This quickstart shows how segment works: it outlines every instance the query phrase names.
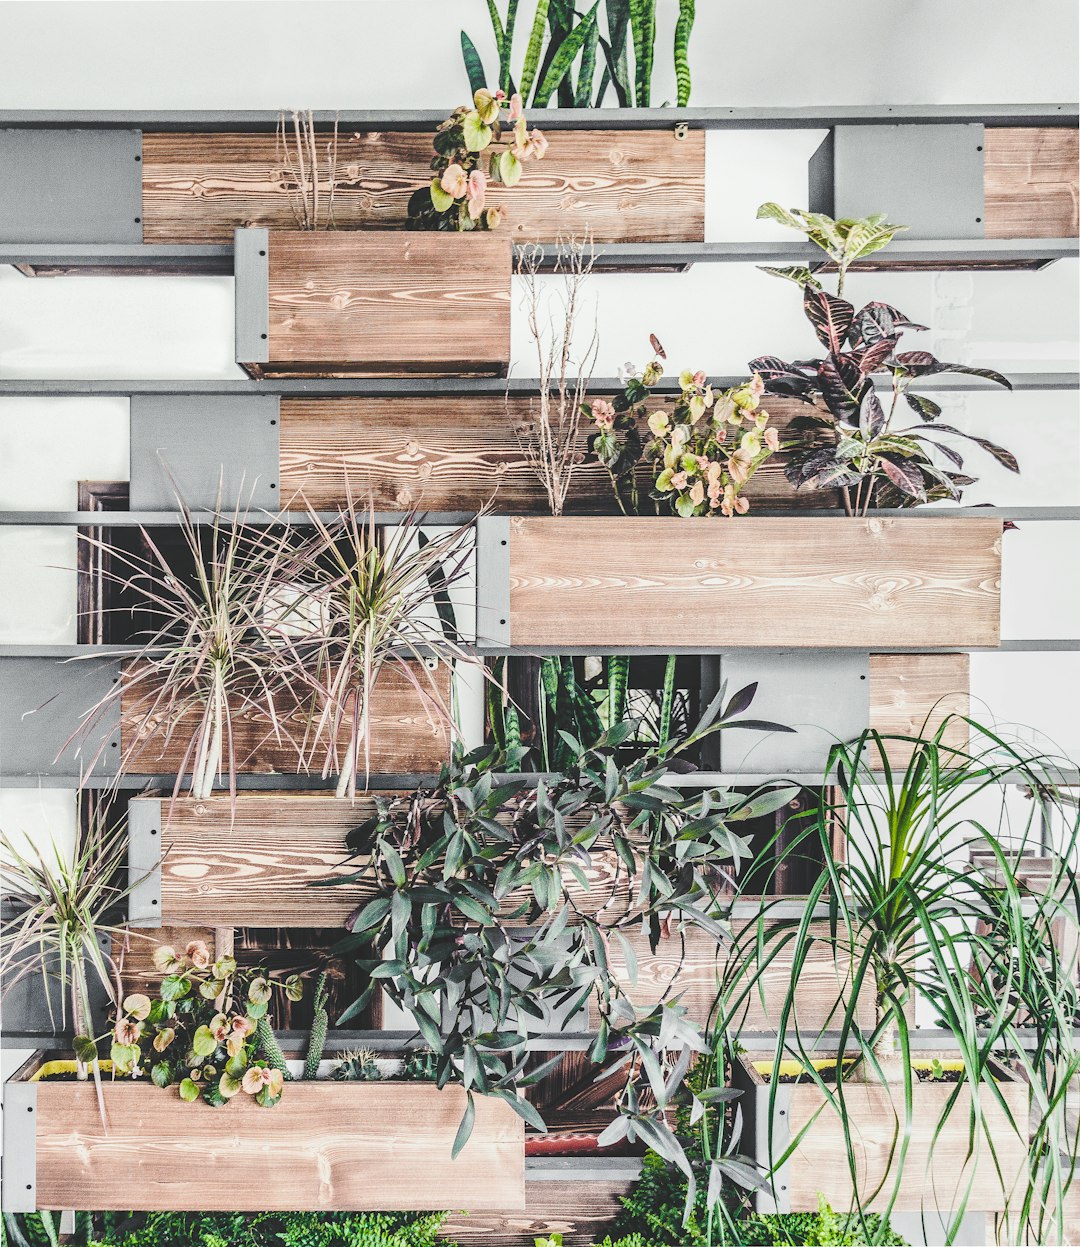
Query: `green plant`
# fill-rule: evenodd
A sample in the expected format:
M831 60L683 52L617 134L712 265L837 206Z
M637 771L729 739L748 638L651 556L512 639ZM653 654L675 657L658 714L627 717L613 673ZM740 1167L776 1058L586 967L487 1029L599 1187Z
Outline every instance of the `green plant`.
M795 487L840 488L848 514L864 515L872 503L881 506L908 506L940 499L961 500L962 488L975 480L963 474L964 459L945 437L971 440L1011 472L1020 471L1014 455L988 440L938 422L941 406L910 388L919 378L949 372L975 375L1011 389L1009 381L996 371L939 361L927 351L898 351L903 331L926 329L889 304L871 301L858 310L842 297L846 274L852 265L886 246L901 227L887 222L884 216L834 221L823 214L784 209L768 202L759 208L758 217L772 219L802 232L828 256L837 273L837 294L829 294L808 267L766 268L769 273L794 281L803 291L803 309L827 355L823 359L786 362L770 355L751 360L749 368L764 379L766 391L815 405L813 414L798 418L788 426L809 439L790 451L786 474ZM889 376L891 388L887 412L872 381L875 375ZM896 427L905 408L911 408L923 423L909 427Z
M776 430L768 427L768 414L758 406L765 384L757 374L746 384L715 394L703 372L680 374L680 392L670 412L659 408L646 417L645 408L651 389L663 375L663 349L658 349L657 356L641 375L628 375L624 391L612 402L596 398L588 409L597 428L589 440L589 451L607 468L621 510L637 510L637 468L641 457L652 464L654 503L683 517L744 514L750 506L742 491L754 473L780 447ZM640 424L645 419L654 438L642 448Z
M121 994L119 968L103 946L104 937L113 937L119 946L128 936L120 906L129 889L126 880L127 835L123 823L110 826L107 805L81 798L76 808L75 837L69 853L56 836L38 850L21 850L7 834L0 834L6 899L13 911L0 936L5 992L33 973L41 975L46 986L45 998L54 1030L57 1023L50 986L59 993L60 1025L65 1029L70 1018L80 1079L92 1072L97 1086L101 1111L99 1053L100 1036L95 1036L89 985L96 980L114 1005Z
M1057 923L1076 927L1078 890L1074 867L1079 832L1076 811L1057 797L1058 760L1027 749L970 719L949 716L932 735L887 737L873 731L833 749L827 770L837 780L790 841L793 851L805 837L818 842L825 866L799 920L783 919L769 901L731 948L714 1022L719 1042L733 1037L732 1021L781 953L792 965L791 982L777 1013L774 1060L797 1059L825 1102L822 1112L838 1114L860 1208L875 1199L890 1209L903 1176L914 1109L910 1006L914 1000L952 1038L966 1099L958 1083L945 1104L932 1147L950 1125L967 1140L968 1153L949 1190L947 1239L952 1242L966 1208L976 1165L993 1173L1003 1143L1000 1109L1030 1155L1030 1166L1017 1189L1006 1189L1010 1219L1038 1242L1060 1229L1061 1194L1069 1185L1077 1151L1076 1129L1065 1116L1065 1093L1080 1068L1073 1027L1078 1001L1074 970L1057 957L1051 937ZM795 987L802 966L822 951L851 964L835 998L824 1001L845 1060L829 1085L811 1064L818 1033L803 1034L795 1008ZM848 1087L853 1083L885 1086L893 1102L896 1134L887 1174L873 1191L858 1183ZM1022 892L1008 865L1015 855L1041 844L1044 825L1059 829L1061 855L1046 894ZM1034 1126L1029 1138L1027 1115L1015 1122L994 1074L994 1061L1010 1062L1028 1085ZM846 858L837 861L830 848L834 826L846 828ZM875 1000L871 1021L859 1011L864 984ZM1008 800L1008 785L1016 783L1029 793L1026 803ZM958 725L969 738L967 748L948 744ZM911 758L901 770L891 760L903 749ZM993 866L972 868L972 853ZM770 1081L771 1113L778 1083ZM827 917L812 922L817 906Z
M703 1037L675 998L638 1011L608 960L608 945L620 948L631 966L636 958L625 933L643 927L656 947L663 917L676 931L685 923L725 940L729 872L749 853L738 823L787 803L793 788L767 784L752 794L729 790L679 791L667 782L673 756L711 732L741 726L783 728L738 717L753 699L753 685L726 701L722 688L688 741L668 743L621 767L614 754L633 728L625 722L606 732L591 749L574 742L574 766L533 786L522 778L496 781L495 764L517 765L519 758L458 751L432 788L396 797L375 797L376 814L346 838L359 863L356 873L325 881L328 886L359 884L372 898L354 915L336 953L357 952L371 983L340 1018L347 1021L379 987L409 1016L435 1055L439 1086L460 1081L469 1095L454 1154L470 1137L476 1093L499 1096L539 1130L545 1127L537 1111L517 1094L560 1062L559 1056L526 1074L530 1022L555 1008L573 1017L591 997L599 1022L590 1060L599 1065L615 1053L615 1068L625 1070L618 1117L606 1138L644 1141L690 1173L680 1146L666 1123L665 1111ZM591 898L584 867L601 851L614 857L634 902L619 903L614 892ZM665 1070L666 1052L679 1053Z
M328 1011L327 973L323 972L317 981L314 994L313 1007L313 1019L303 1073L303 1079L308 1080L316 1079L326 1040L328 1025Z
M554 94L560 107L601 107L609 87L614 89L620 107L649 107L656 35L656 0L596 0L584 13L576 11L571 0L536 0L526 49L516 88L511 63L519 0L508 0L504 17L494 0L487 2L499 62L498 85L508 95L516 90L534 107L546 107ZM695 0L680 0L674 39L674 54L678 107L687 106L690 96L689 44L695 16ZM490 81L473 40L462 30L461 47L471 89L475 91ZM599 20L602 7L605 21Z
M126 1216L119 1214L97 1214L95 1219L101 1225L88 1247L455 1247L438 1234L447 1213L323 1212L265 1213L204 1213L156 1212Z
M361 1048L346 1052L342 1052L330 1073L330 1078L337 1081L377 1081L383 1077L377 1063L375 1053L368 1049Z
M395 527L379 529L372 509L364 520L354 510L351 499L329 524L315 511L308 512L313 536L295 552L286 572L287 580L304 585L304 592L289 613L298 634L289 641L296 683L306 687L314 700L304 751L322 759L322 776L337 774L336 796L354 798L361 754L366 775L370 769L370 699L383 670L393 665L408 681L431 716L452 727L452 716L428 661L474 662L444 625L438 609L451 588L465 576L473 527L468 524L430 537L423 532L418 514L410 511Z
M124 998L115 1020L111 1056L115 1073L136 1077L146 1064L151 1079L159 1088L177 1084L180 1099L190 1102L201 1097L209 1106L220 1106L241 1092L253 1096L262 1107L273 1107L280 1098L285 1078L284 1061L269 1029L268 1008L275 989L283 990L293 1001L303 998L303 983L297 974L280 983L263 970L240 971L231 955L213 960L204 942L190 941L182 958L170 946L160 945L154 952L154 966L164 974L156 1001L139 992Z
M413 1081L437 1081L439 1076L437 1055L429 1048L413 1048L406 1052L402 1062L401 1077Z
M510 189L520 180L525 162L543 159L549 142L539 130L528 131L520 96L514 94L509 100L503 91L493 93L482 87L475 90L472 107L460 106L437 129L434 140L433 176L428 186L416 190L407 203L408 229L464 231L495 229L502 220L503 209L485 206L489 184L501 183ZM509 128L504 139L501 115L505 109Z
M268 720L268 733L295 744L275 710L283 649L277 613L283 570L294 544L287 532L247 525L240 507L232 516L216 511L210 524L199 523L178 495L179 529L183 539L182 561L165 554L147 529L140 530L148 555L125 552L98 538L82 537L87 544L107 557L103 575L122 591L135 596L151 622L141 646L135 648L109 692L87 714L65 748L122 704L126 713L137 715L137 726L127 733L119 761L122 771L135 756L158 744L162 757L178 733L188 736L177 770L175 792L190 772L192 797L208 797L216 780L225 769L233 794L238 761L234 746L234 726L252 712Z

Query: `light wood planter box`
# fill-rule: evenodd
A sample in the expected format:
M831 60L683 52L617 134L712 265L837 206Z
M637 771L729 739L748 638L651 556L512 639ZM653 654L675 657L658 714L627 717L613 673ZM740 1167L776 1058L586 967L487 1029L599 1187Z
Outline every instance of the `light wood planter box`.
M266 1110L244 1096L221 1108L183 1102L172 1092L144 1082L106 1081L103 1088L109 1127L103 1130L93 1082L30 1081L43 1060L39 1053L4 1085L4 1211L70 1208L225 1211L495 1209L524 1209L524 1123L508 1104L490 1097L476 1097L474 1134L456 1161L450 1157L466 1100L461 1087L439 1089L428 1083L289 1082L278 1106Z
M691 129L680 140L675 133L676 116L665 130L549 130L541 114L531 119L547 133L551 145L542 163L527 165L520 183L510 191L495 185L488 201L505 208L507 216L501 229L516 242L555 242L561 236L591 236L597 244L620 242L701 242L704 237L705 177L705 132ZM250 226L289 230L294 224L287 181L273 133L146 133L142 136L142 235L147 243L229 243L236 228ZM343 132L339 135L338 178L333 213L339 229L402 229L411 193L431 179L432 132ZM322 195L329 194L329 183L323 178Z
M254 376L396 376L423 373L504 376L509 365L512 241L508 231L469 234L395 231L304 231L241 229L236 231L236 360Z
M748 516L732 518L514 518L509 522L510 643L516 646L694 647L907 647L997 647L1000 637L1001 521L993 519L898 518L784 518Z
M930 1211L955 1207L976 1166L967 1206L971 1211L999 1212L1026 1169L1029 1089L1002 1066L994 1068L1000 1090L1019 1133L1000 1104L985 1089L980 1098L988 1125L978 1138L978 1158L968 1161L970 1090L963 1087L944 1128L935 1138L946 1104L957 1089L954 1083L914 1082L913 1115L910 1141L895 1207L896 1211ZM732 1083L743 1092L738 1101L744 1120L741 1149L772 1174L774 1194L758 1193L758 1211L814 1211L820 1194L837 1210L851 1207L853 1191L841 1116L813 1084L784 1084L778 1087L770 1119L770 1088L752 1059L741 1056L734 1065ZM863 1211L884 1211L896 1180L895 1164L904 1122L903 1090L896 1090L895 1106L887 1087L845 1084L845 1095L858 1174L857 1189L863 1199L887 1178L882 1192ZM950 1059L950 1052L918 1052L918 1059ZM798 1136L802 1137L787 1161L777 1164ZM766 1072L772 1061L760 1063Z

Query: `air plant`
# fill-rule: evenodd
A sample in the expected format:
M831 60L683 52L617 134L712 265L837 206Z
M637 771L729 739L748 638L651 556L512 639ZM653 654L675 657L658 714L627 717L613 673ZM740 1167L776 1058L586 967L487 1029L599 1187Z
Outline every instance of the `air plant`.
M295 542L287 531L249 526L239 507L231 517L216 511L210 524L199 524L180 498L179 527L191 567L175 567L146 529L140 529L148 554L127 553L91 536L83 539L111 556L107 578L135 596L151 622L138 647L132 648L115 685L87 714L64 748L83 737L119 702L134 725L119 760L122 772L138 756L157 746L162 759L177 736L186 734L173 793L178 792L186 774L191 774L191 796L206 799L224 770L234 795L238 765L235 724L249 712L267 721L267 732L280 742L287 733L274 705L289 665L289 608L281 604L283 569L289 565Z
M465 576L471 549L471 523L430 537L422 529L419 514L411 510L397 525L378 527L373 509L364 517L354 509L351 498L335 519L327 524L316 512L308 512L313 535L294 555L295 576L305 578L308 600L316 605L290 644L295 675L314 700L304 750L321 761L323 777L337 774L336 796L354 798L361 755L365 774L370 773L370 721L372 694L384 669L393 664L405 676L430 714L452 727L452 715L427 660L472 662L438 608L446 603L449 590Z
M129 889L126 879L127 836L122 824L110 826L106 808L100 804L86 806L80 801L77 811L75 838L70 854L54 839L38 851L22 852L5 833L0 833L6 901L15 914L3 924L0 947L6 991L32 974L39 974L59 993L60 1023L65 1030L70 1016L79 1079L86 1079L90 1070L98 1086L99 1106L104 1117L104 1105L100 1093L99 1043L103 1036L95 1036L90 999L91 983L98 982L114 1005L122 996L118 964L102 946L102 936L111 936L119 943L130 935L124 925L121 904ZM52 995L46 990L46 1002L54 1030L56 1025Z
M786 919L767 901L730 950L714 1021L718 1039L733 1056L739 1018L750 996L776 988L777 956L793 967L776 1015L775 1062L795 1059L826 1101L822 1113L838 1113L847 1143L846 1158L860 1206L890 1207L902 1180L913 1109L911 1004L915 1002L950 1036L970 1098L948 1100L935 1139L954 1110L971 1158L981 1156L992 1170L998 1161L990 1113L1004 1103L996 1089L992 1061L1011 1062L1031 1088L1031 1161L1022 1190L1005 1190L1011 1217L1025 1223L1033 1241L1047 1241L1040 1223L1068 1184L1077 1156L1077 1131L1066 1119L1065 1096L1080 1068L1074 1029L1078 999L1074 963L1057 956L1052 933L1060 923L1075 931L1080 897L1075 868L1080 822L1056 795L1059 760L1020 747L973 720L951 715L929 736L884 736L872 730L833 750L827 771L838 778L788 845L792 853L807 839L819 845L825 870L807 897L802 919ZM871 1191L860 1181L846 1088L853 1084L887 1088L894 1107L896 1138L887 1176ZM800 1029L795 1000L800 969L823 950L851 968L837 978L836 998L825 1000L840 1055L834 1085L826 1085L812 1063L822 1052L818 1027ZM1010 863L1040 845L1047 825L1061 834L1050 887L1037 895L1019 886ZM956 1179L946 1241L952 1241L967 1204L974 1167L967 1164ZM846 860L836 860L831 848L836 825L846 828ZM967 747L951 744L957 725L971 738ZM1013 1126L1029 1146L1027 1114ZM776 846L768 845L759 864L767 873ZM874 1001L869 1019L860 996L865 985ZM900 770L891 761L903 749L911 760ZM1020 784L1019 801L1007 801L1008 785ZM988 866L972 867L972 852ZM753 867L744 877L761 881Z
M558 294L552 293L541 283L540 272L546 249L536 244L523 248L517 262L517 273L522 282L528 332L537 363L537 396L531 401L529 422L520 424L508 400L507 417L513 421L519 444L530 466L544 488L552 516L562 516L576 466L583 457L580 442L581 421L588 408L585 401L600 345L594 307L592 328L583 336L579 324L587 282L593 267L594 257L589 239L559 241L554 270L563 280L558 283Z

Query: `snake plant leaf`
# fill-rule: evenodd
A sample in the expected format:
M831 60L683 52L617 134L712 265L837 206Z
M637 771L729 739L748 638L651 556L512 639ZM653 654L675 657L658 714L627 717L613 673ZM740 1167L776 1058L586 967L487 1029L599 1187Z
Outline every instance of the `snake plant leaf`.
M534 107L546 107L556 87L560 86L596 24L599 0L593 6L586 15L561 43L537 90L533 100Z
M666 661L664 678L662 688L660 713L658 729L658 743L663 746L669 743L671 739L671 727L675 688L675 677L677 662L677 655L669 655Z
M674 54L677 89L677 107L685 107L689 103L691 91L691 77L688 54L690 38L695 18L695 0L680 0L679 13L676 25L674 47Z
M630 660L628 656L612 656L606 660L607 670L608 702L608 728L610 729L621 723L625 716Z
M530 91L536 78L547 22L549 0L538 0L525 57L520 85L520 93L523 99L528 101Z
M628 72L627 38L629 26L629 0L607 0L606 8L608 41L601 40L612 82L614 86L620 107L629 107L632 103L632 92Z
M583 45L574 102L575 107L587 108L591 101L596 68L599 33L598 23L594 19Z
M478 52L470 37L465 31L461 31L461 46L464 64L468 76L470 92L474 93L486 86L486 74Z
M630 0L630 21L635 57L635 106L641 108L649 107L656 31L655 22L655 0Z
M500 65L499 70L499 87L508 95L513 94L514 87L510 69L514 33L519 0L508 0L507 16L501 37L498 41ZM494 8L494 0L489 0L489 8Z

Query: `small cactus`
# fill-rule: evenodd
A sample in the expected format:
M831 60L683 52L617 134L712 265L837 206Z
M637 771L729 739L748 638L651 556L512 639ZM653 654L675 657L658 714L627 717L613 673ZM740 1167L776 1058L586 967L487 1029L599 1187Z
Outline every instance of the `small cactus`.
M346 1081L360 1081L379 1080L382 1076L377 1064L375 1053L368 1049L361 1048L339 1054L339 1059L330 1076L333 1080Z
M264 1058L272 1069L279 1070L286 1081L292 1081L292 1076L287 1067L287 1062L271 1027L268 1017L264 1015L258 1020L256 1034L259 1046Z
M304 1080L311 1080L317 1077L327 1035L328 1023L327 1001L328 997L326 986L327 976L325 972L319 976L314 995L314 1013L303 1074Z

